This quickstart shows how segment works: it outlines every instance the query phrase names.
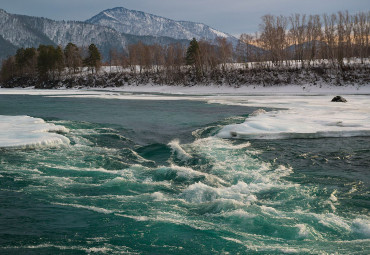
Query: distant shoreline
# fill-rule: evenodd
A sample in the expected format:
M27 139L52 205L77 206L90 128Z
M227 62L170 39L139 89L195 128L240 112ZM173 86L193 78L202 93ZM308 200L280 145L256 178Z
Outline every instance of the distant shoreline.
M183 86L170 86L164 85L160 86L156 85L151 85L131 86L121 87L101 88L102 90L122 92L132 92L155 93L182 94L225 94L266 95L316 95L314 94L323 95L341 94L344 95L370 94L370 84L361 86L357 85L338 86L334 85L326 85L318 86L317 85L306 85L294 85L272 86L251 85L241 86L236 88L224 85L219 86L217 85L197 85L189 87ZM93 91L96 88L92 88Z
M19 88L32 87L38 89L107 89L119 91L128 91L151 92L167 93L172 90L175 94L179 91L202 93L249 93L253 94L260 93L332 93L336 91L346 94L351 93L370 93L370 66L366 64L358 66L352 66L342 70L336 68L324 66L304 68L291 67L279 68L243 68L235 64L225 70L219 69L206 72L200 77L190 69L171 72L164 70L146 70L142 71L106 66L101 67L99 72L92 74L85 70L77 74L65 72L56 76L52 79L42 80L36 74L23 77L17 76L6 81L0 82L0 88Z
M50 89L39 89L32 87L18 88L0 88L0 95L28 94L29 95L54 95L75 93L82 94L90 94L96 91L112 92L143 93L174 94L172 95L221 95L225 94L232 95L250 95L261 96L266 95L287 96L298 95L296 96L313 95L370 95L370 84L362 85L349 85L341 86L324 84L326 85L314 85L310 84L304 85L292 85L272 86L250 85L235 87L224 85L205 85L183 86L179 85L175 86L145 84L147 85L129 85L118 87L88 87L70 88L62 87Z

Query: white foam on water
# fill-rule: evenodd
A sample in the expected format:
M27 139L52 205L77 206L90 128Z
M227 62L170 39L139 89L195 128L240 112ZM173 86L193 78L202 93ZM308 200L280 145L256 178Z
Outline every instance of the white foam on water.
M248 218L255 218L257 215L246 211L241 209L239 209L232 211L228 211L221 214L222 216L227 217L231 217Z
M198 203L209 202L214 200L220 197L220 191L216 189L200 182L197 183L192 185L187 188L182 194L185 200L192 203Z
M155 161L149 160L148 160L139 155L138 153L133 150L129 149L127 150L134 155L139 162L148 162L146 163L150 162L152 163Z
M207 221L189 218L181 212L180 213L176 212L172 212L156 211L156 215L151 218L152 221L159 222L157 221L164 222L179 225L186 225L190 227L195 229L202 230L217 229L218 227L217 225L211 222Z
M287 166L270 164L262 161L252 153L254 149L249 146L240 146L235 142L214 137L199 139L189 145L182 145L187 151L191 151L194 155L198 154L207 159L211 168L207 172L224 180L225 184L215 187L202 180L183 189L179 197L209 217L217 219L226 219L231 222L240 222L247 225L251 222L263 220L267 224L272 220L281 223L281 229L276 227L277 233L283 233L288 226L291 236L300 240L313 240L328 242L327 235L320 229L329 229L346 235L359 234L361 238L365 238L369 235L370 226L367 218L355 220L332 213L316 213L310 212L310 208L306 208L308 203L323 203L327 201L334 205L339 203L335 190L328 194L326 200L315 201L319 198L311 197L310 188L289 181L283 178L293 173L293 169ZM260 245L253 241L244 244L249 248L254 246L256 250L277 251L284 253L299 253L305 250L301 247L279 247L279 245L264 246L267 236L260 236L263 240ZM291 212L284 210L284 204L290 204L291 200L302 200L302 204L296 204L301 210ZM264 194L278 194L283 200L276 201L266 198ZM224 230L237 234L238 230L226 227ZM234 240L244 243L243 237ZM324 249L319 246L319 250Z
M213 202L220 199L231 200L248 205L252 202L257 201L257 197L253 194L249 185L243 182L239 182L235 185L228 187L221 187L217 188L209 186L201 182L199 182L189 186L189 187L185 189L181 195L185 200L191 203L198 203ZM255 190L252 191L255 192Z
M221 236L221 238L225 239L225 240L234 242L239 244L243 244L243 242L237 239L228 237Z
M317 215L317 216L320 220L319 219L319 223L327 227L334 228L339 228L344 229L349 232L351 229L350 222L339 216L332 213L328 213L330 214L322 215Z
M368 102L370 101L370 96L346 96L348 103L337 103L331 102L331 96L282 96L278 97L264 96L257 96L255 97L247 96L243 99L225 100L213 100L212 103L217 103L233 105L236 100L238 105L243 104L247 106L274 108L284 108L287 110L277 110L265 113L261 112L249 116L244 123L225 126L218 134L219 137L226 138L249 139L281 139L304 138L342 137L365 136L370 136L370 106Z
M293 215L299 216L303 216L306 218L310 218L322 226L332 229L333 229L339 232L344 232L342 231L348 232L348 233L352 231L351 227L352 223L352 219L347 219L333 213L324 213L320 214L311 212L307 212L300 210L294 210Z
M136 179L131 172L130 174L129 172L129 176L121 177L117 177L113 179L107 181L102 185L107 187L120 186L122 184L130 182L136 182Z
M226 240L237 243L245 246L247 250L246 251L250 250L261 253L261 252L268 254L310 254L314 251L313 250L305 248L295 247L291 247L293 246L288 244L284 245L279 244L273 245L264 244L263 241L257 240L261 244L257 244L257 245L252 242L248 240L242 241L238 239L222 236L220 237ZM276 241L281 241L279 240L273 240Z
M54 132L62 133L66 133L70 130L62 126L55 125L51 123L47 123L43 120L39 118L35 118L27 116L6 116L0 115L0 148L29 148L49 146L54 146L62 144L69 144L69 139L63 135L57 134Z
M35 250L40 249L51 248L58 249L63 251L68 250L77 251L75 250L84 252L88 254L96 254L94 253L103 254L140 254L137 252L132 252L130 248L122 245L117 246L106 243L105 242L104 247L90 247L74 245L68 245L68 246L49 243L42 243L44 244L33 245L17 246L13 246L1 247L4 249L30 249Z
M309 236L310 232L306 224L296 224L296 226L298 229L298 233L299 237L301 237L305 238Z
M124 214L123 212L117 213L114 215L118 216L132 219L140 222L145 221L149 221L158 223L159 222L169 223L177 225L185 225L190 227L196 229L200 230L215 229L215 224L208 222L207 222L200 220L196 220L188 219L185 215L177 213L171 212L155 211L154 214L148 216L138 215L132 215Z
M227 183L229 187L239 188L240 191L252 193L256 193L262 191L266 191L276 188L288 189L296 185L282 181L281 178L290 175L293 171L291 168L283 166L272 167L271 164L261 161L255 157L255 151L247 148L251 145L249 143L241 145L234 145L229 141L215 137L196 140L191 146L195 152L208 160L212 166L212 169L208 173L213 175L218 176Z
M180 142L178 139L174 139L176 140L173 140L169 143L168 144L172 150L172 151L177 153L177 157L182 160L185 161L193 157L189 154L181 147Z
M203 176L207 175L207 174L200 172L196 171L189 167L185 167L177 166L172 164L170 168L171 170L175 170L177 176L186 179L191 179L196 177ZM162 168L159 168L157 171L161 169L166 169L166 167Z
M352 231L353 231L362 235L366 238L370 238L370 220L368 219L361 219L359 218L354 220L351 227Z
M148 217L144 216L141 216L129 215L118 213L114 215L116 215L122 217L133 219L137 221L148 221L152 220Z
M266 213L270 215L281 215L281 212L277 211L275 208L263 205L260 206L260 207L262 211L262 212Z
M112 249L106 248L98 248L94 247L92 248L88 248L81 246L69 246L57 245L49 243L45 243L47 244L31 245L23 246L5 247L7 249L38 249L51 248L55 248L61 250L79 250L89 252L99 252L106 253L112 251Z
M217 186L212 183L209 183L202 180L192 184L182 191L180 197L189 203L202 205L200 204L210 204L208 213L216 216L225 211L237 209L247 210L247 214L254 214L255 209L248 210L248 206L252 205L258 202L257 195L261 192L269 192L278 190L297 189L296 185L282 180L282 178L291 174L293 170L289 167L282 166L272 167L271 164L265 163L256 158L253 150L249 149L250 143L237 144L235 145L230 141L214 137L199 139L191 144L186 146L191 148L195 154L199 154L210 162L211 168L207 173L213 176L220 178L224 182Z
M338 192L337 191L338 190L333 191L329 198L332 202L337 202L338 200L338 198L334 195Z
M159 192L155 192L151 194L151 198L152 197L154 201L166 201L168 200L163 193Z
M91 242L105 242L109 241L109 239L105 237L94 237L90 238L85 238Z
M361 242L362 238L370 240L370 216L364 215L359 218L352 219L350 218L345 218L340 216L333 213L325 213L321 214L309 212L304 212L300 210L295 210L292 215L298 216L299 215L303 215L315 221L319 224L323 226L331 229L341 233L354 233L359 234L361 239L357 239L349 241L348 242ZM313 229L312 227L306 226L310 234L318 236L322 239L322 235ZM343 240L337 242L345 242L347 241ZM301 227L297 225L298 229Z
M100 213L106 214L110 214L114 213L114 211L106 209L93 206L91 206L75 204L58 203L54 203L52 204L58 205L71 207L84 209Z
M49 176L37 174L36 175L32 175L32 178L37 179L43 182L44 183L50 184L51 183L56 186L66 187L66 186L75 184L76 182L71 178L73 177L67 177L53 176Z
M101 167L99 168L95 168L79 167L67 165L60 166L60 165L53 164L47 163L40 163L42 166L55 169L61 169L64 171L70 171L95 172L100 172L115 175L124 175L126 171L122 170L108 170Z
M168 167L164 166L162 166L150 171L154 171L157 175L164 176L174 173L176 175L175 179L179 179L192 180L201 177L203 177L206 182L213 185L217 186L221 185L226 184L226 182L220 178L215 175L198 171L195 170L189 167L178 166L174 164L172 164Z
M185 215L177 213L169 212L157 211L152 215L148 216L134 215L130 215L119 213L115 214L115 215L123 217L132 219L138 221L149 221L158 223L159 222L169 223L182 226L183 225L185 225L194 229L200 230L204 230L215 229L217 226L213 223L200 220L196 220L188 219Z

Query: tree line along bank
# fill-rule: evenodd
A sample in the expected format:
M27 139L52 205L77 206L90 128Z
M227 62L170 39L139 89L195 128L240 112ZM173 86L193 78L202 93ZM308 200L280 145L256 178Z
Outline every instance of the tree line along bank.
M345 12L329 15L304 15L296 14L288 17L267 15L263 16L259 31L253 35L241 34L238 45L233 45L224 38L218 38L213 42L193 39L187 47L181 44L163 45L146 45L140 42L121 50L111 49L103 64L100 52L93 43L88 47L79 47L70 42L65 48L42 45L37 48L19 49L16 54L3 61L0 76L3 87L22 86L22 82L31 80L33 85L49 83L54 84L58 81L67 81L72 87L75 80L77 85L85 86L81 81L85 75L98 77L101 65L120 67L116 72L115 85L148 83L163 84L181 84L185 85L202 83L207 84L261 84L266 85L297 83L300 79L306 82L349 83L366 83L369 79L369 66L370 12L353 14ZM242 63L241 66L230 63Z

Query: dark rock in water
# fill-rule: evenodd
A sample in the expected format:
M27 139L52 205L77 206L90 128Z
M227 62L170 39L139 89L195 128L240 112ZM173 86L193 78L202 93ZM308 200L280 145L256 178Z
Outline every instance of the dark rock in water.
M340 96L336 96L330 101L333 102L346 102L348 101L344 98Z

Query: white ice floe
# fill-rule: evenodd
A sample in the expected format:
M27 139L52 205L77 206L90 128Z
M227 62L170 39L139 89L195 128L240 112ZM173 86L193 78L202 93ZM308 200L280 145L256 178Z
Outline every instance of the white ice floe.
M56 133L67 133L68 129L62 126L55 125L50 123L47 123L43 120L39 118L35 118L27 116L6 116L0 115L0 148L26 148L42 146L53 146L61 144L67 144L70 142L68 138L64 136Z
M279 108L282 110L276 110L265 113L255 114L250 115L243 124L227 125L219 132L218 136L224 138L255 139L272 139L305 138L338 137L370 136L370 108L369 101L370 97L365 95L361 96L346 96L348 103L335 103L331 102L331 96L283 96L279 97L267 96L249 96L237 101L237 105L242 105L269 108ZM213 100L212 103L233 104L232 100Z

